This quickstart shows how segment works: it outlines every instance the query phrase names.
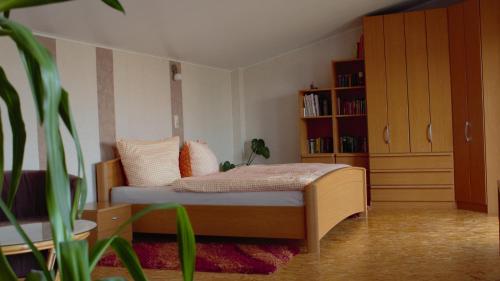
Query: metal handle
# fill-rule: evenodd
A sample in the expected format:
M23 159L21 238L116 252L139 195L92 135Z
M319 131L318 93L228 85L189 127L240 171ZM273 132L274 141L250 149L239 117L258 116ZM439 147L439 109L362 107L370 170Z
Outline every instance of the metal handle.
M386 125L384 129L384 140L386 144L390 144L390 129L389 125Z
M114 221L119 219L121 218L117 216L113 216L111 219Z
M468 144L472 139L473 138L469 136L469 130L471 126L471 123L468 121L465 122L465 127L464 131L465 129L464 135L465 133L465 139Z
M433 135L432 128L432 124L430 124L432 123L428 124L427 129L427 138L430 143L432 143Z

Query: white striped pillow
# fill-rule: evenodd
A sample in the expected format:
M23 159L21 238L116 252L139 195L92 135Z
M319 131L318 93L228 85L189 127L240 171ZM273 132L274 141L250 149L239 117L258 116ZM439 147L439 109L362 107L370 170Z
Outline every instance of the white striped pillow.
M159 186L165 186L180 178L179 161L179 137L176 136L162 141L149 141L117 140L117 147L129 185L142 187Z

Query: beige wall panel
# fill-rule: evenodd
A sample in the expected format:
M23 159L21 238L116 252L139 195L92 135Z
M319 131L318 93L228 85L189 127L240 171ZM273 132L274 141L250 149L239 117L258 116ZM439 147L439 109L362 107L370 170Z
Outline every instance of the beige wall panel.
M113 51L114 75L115 103L116 129L116 138L153 140L168 137L172 135L170 96L170 74L169 63L167 60L155 57L130 53L122 51Z

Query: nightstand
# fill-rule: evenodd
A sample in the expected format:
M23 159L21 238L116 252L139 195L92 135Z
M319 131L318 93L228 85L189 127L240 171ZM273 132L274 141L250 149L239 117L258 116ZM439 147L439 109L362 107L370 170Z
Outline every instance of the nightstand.
M122 204L120 203L116 204L104 202L98 202L96 203L91 203L86 205L82 216L83 219L90 220L96 222L97 228L91 232L88 240L90 248L92 248L95 242L102 239L110 237L119 227L123 223L131 217L131 204ZM128 241L132 241L132 225L129 225L121 234L120 236Z

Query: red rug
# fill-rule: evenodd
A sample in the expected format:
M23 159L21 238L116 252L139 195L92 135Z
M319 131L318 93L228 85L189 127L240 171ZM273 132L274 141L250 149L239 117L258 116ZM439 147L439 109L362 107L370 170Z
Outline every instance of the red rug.
M299 253L299 247L288 243L244 243L220 240L218 241L197 241L196 271L209 272L239 273L254 274L269 274L274 272L280 267L288 263L292 257ZM154 241L158 238L143 238L139 239L134 239L133 248L137 254L143 268L148 269L154 269L177 270L180 268L176 242L171 239L162 241ZM119 260L114 254L110 254L100 259L99 266L105 266L118 267L122 265Z

